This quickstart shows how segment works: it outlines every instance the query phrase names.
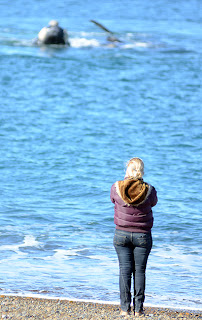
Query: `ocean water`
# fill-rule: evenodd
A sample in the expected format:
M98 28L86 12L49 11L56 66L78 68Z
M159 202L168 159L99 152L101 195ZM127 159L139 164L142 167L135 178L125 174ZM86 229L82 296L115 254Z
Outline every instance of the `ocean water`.
M201 187L201 122L202 36L201 32L202 4L200 0L159 1L96 1L59 1L17 0L9 7L7 1L0 0L0 41L1 89L0 136L1 149L0 166L0 294L42 295L48 297L97 300L119 302L118 273L118 263L113 244L114 225L113 220L113 206L109 199L111 184L124 177L125 163L133 156L141 157L145 163L145 180L156 187L160 201L154 209L153 248L149 258L147 270L146 304L196 309L202 310L202 302L200 291L202 282L201 235L201 213L202 205ZM37 47L32 43L39 30L52 19L56 19L68 30L71 47ZM107 41L107 33L92 23L92 18L114 32L122 42L113 48Z

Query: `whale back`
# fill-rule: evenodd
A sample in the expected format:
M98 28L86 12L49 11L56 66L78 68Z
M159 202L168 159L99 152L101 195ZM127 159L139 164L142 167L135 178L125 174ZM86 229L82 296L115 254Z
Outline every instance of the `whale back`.
M58 26L51 26L49 27L45 27L39 32L38 37L39 41L40 41L44 44L65 44L65 37L63 29Z

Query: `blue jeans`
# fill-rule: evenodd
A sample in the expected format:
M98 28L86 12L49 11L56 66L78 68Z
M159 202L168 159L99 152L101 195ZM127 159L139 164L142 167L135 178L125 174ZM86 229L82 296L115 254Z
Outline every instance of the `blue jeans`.
M134 285L134 300L133 298L134 309L137 313L143 309L143 304L145 297L145 273L147 261L150 252L152 247L152 238L151 233L138 233L123 231L116 229L114 237L114 246L118 256L119 264L119 281L120 293L121 309L124 311L130 311L131 299L131 277L133 273Z

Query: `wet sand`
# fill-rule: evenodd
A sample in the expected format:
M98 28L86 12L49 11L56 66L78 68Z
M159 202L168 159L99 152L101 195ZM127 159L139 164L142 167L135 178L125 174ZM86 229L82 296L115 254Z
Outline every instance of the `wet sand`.
M122 316L120 316L120 309L118 305L87 302L53 299L49 299L30 297L9 296L1 295L0 298L0 319L26 320L31 319L42 320L46 319L53 320L80 319L87 320L108 320L127 319ZM200 311L174 310L165 308L145 307L145 316L138 319L156 319L160 320L175 319L202 319L202 312ZM139 318L134 316L132 312L128 319Z

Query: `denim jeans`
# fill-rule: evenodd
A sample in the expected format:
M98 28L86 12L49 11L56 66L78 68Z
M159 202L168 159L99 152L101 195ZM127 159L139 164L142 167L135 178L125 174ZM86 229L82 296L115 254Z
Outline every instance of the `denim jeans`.
M130 311L131 299L131 278L133 273L134 285L134 297L133 299L134 309L137 313L143 309L143 304L145 297L145 273L147 261L150 252L152 247L152 238L151 233L138 233L123 231L116 229L114 237L114 246L118 256L119 264L119 281L120 293L121 309L124 311Z

